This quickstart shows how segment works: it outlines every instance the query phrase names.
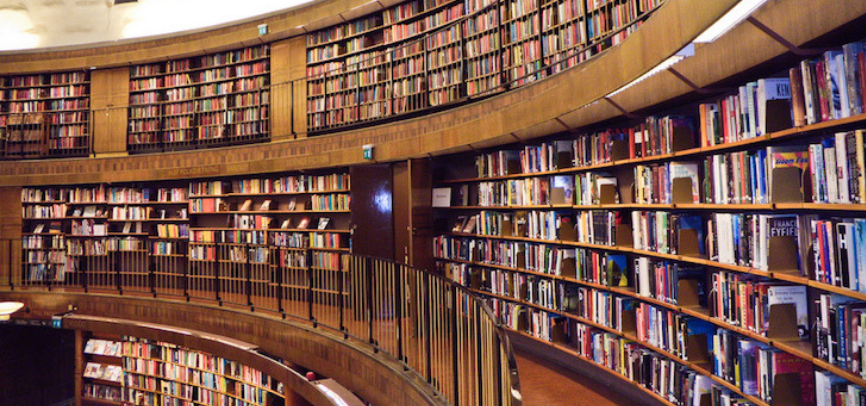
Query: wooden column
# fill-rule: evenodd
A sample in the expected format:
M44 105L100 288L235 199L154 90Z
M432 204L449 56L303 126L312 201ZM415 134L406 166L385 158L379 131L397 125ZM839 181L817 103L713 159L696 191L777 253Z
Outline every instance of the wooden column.
M431 219L432 181L430 163L429 159L413 159L406 161L394 163L394 191L393 204L394 222L395 260L424 269L432 269L433 265L432 254L432 223Z
M0 286L5 286L11 283L16 285L20 284L21 275L22 229L22 216L21 187L0 187Z
M92 120L93 154L97 156L120 156L127 155L127 121L129 94L129 67L95 70L91 72L91 108Z
M305 36L300 36L273 43L271 49L271 140L275 141L306 136L306 85L304 79L306 75L306 44Z

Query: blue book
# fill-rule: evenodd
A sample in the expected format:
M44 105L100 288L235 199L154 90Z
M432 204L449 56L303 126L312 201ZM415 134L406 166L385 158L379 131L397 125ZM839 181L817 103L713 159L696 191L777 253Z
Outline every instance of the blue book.
M857 290L861 292L866 292L866 219L859 218L855 220L854 246L856 250L856 266L858 277L858 286Z

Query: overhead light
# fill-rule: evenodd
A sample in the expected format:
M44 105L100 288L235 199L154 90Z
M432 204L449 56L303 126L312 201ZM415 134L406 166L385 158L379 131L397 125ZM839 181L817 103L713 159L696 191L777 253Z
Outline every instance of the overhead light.
M766 2L766 0L742 0L707 29L697 36L694 42L699 43L710 43L714 41L734 27L754 12L758 8Z
M114 0L114 4L116 5L118 4L131 3L135 3L139 1L137 0Z
M17 311L24 307L24 303L20 302L10 301L5 302L0 302L0 321L10 320L10 315Z
M694 44L691 43L679 51L674 55L668 58L641 76L625 85L610 93L604 97L609 98L624 91L629 88L656 74L669 68L680 61L690 56L694 56Z

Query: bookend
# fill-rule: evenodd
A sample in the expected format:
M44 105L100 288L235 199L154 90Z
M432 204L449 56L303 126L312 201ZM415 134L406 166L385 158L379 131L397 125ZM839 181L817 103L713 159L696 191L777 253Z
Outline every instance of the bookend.
M510 217L503 216L500 232L502 237L509 237L513 236L513 222Z
M692 189L693 187L691 178L684 177L682 178L673 178L671 186L671 203L678 204L685 204L700 203L694 201Z
M516 326L518 331L523 331L523 332L527 331L527 327L528 325L527 320L527 316L524 308L519 309L524 311L518 311L516 322Z
M617 224L615 229L616 237L616 246L622 247L633 248L633 236L632 227L628 224Z
M613 185L601 185L599 188L599 204L617 204L617 188Z
M575 262L575 258L566 258L562 260L560 271L561 276L568 278L577 279Z
M791 114L791 106L788 99L778 99L774 100L765 100L765 118L766 132L767 134L788 129L792 127Z
M797 237L793 236L771 236L768 244L767 265L768 271L799 271L797 260L799 253L797 241Z
M686 359L690 362L698 364L706 364L710 362L709 355L708 340L706 334L696 334L686 336Z
M674 125L673 129L671 151L681 151L695 147L694 132L691 126L687 125Z
M796 308L792 302L786 304L774 304L770 306L769 313L769 325L767 333L767 337L774 341L800 341L798 330Z
M475 268L470 268L470 287L473 289L480 290L482 287L482 272L477 271Z
M552 319L552 324L550 330L550 338L553 343L567 343L568 341L566 330L567 319L563 317L557 317Z
M521 264L525 264L526 262L526 255L525 250L519 250L516 255L516 263Z
M678 280L678 295L677 304L682 307L699 307L698 280L693 279Z
M574 158L571 152L567 151L557 151L556 156L556 169L563 169L570 168L574 167Z
M712 394L710 393L705 393L700 395L699 406L713 406L712 398Z
M561 241L576 241L576 234L574 221L567 224L563 224L558 230L558 239Z
M810 183L805 174L800 168L792 167L781 167L772 169L772 186L770 195L773 203L801 203L806 201L807 196L811 197Z
M636 310L623 310L621 314L621 325L620 325L622 333L637 335Z
M773 380L772 399L772 406L804 406L801 394L801 379L799 373L784 373L775 375Z
M630 154L628 140L613 140L611 147L611 161L616 161L628 159L630 158Z
M699 257L701 256L699 248L700 241L696 230L692 229L680 229L678 232L678 240L677 255L682 255L695 257Z

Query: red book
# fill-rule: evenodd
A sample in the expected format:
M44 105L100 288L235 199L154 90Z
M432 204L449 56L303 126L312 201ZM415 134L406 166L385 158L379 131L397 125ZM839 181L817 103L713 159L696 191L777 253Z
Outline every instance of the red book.
M866 97L866 52L861 52L857 55L857 59L859 78L859 82L861 98L861 102L864 106L864 111L866 111L866 100L862 100Z
M635 131L633 127L632 127L628 129L628 133L629 139L628 138L629 146L629 157L632 159L636 158L635 141Z
M819 60L815 66L815 74L817 86L818 101L821 121L826 121L830 119L830 113L829 98L831 94L826 78L825 65L823 60Z
M803 401L803 406L815 406L815 385L813 373L813 367L811 362L798 357L792 354L780 351L773 353L772 360L773 370L776 375L787 373L798 373L800 376L800 390Z

